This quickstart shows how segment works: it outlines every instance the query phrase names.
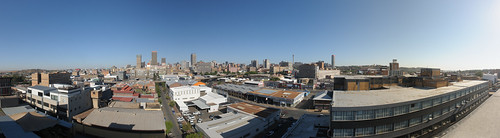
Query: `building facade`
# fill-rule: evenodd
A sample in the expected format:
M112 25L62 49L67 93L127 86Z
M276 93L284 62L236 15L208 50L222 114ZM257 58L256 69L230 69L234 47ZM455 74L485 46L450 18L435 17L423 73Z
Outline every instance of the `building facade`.
M432 89L403 88L390 90L379 90L359 92L334 92L332 105L330 110L331 120L329 133L333 137L378 137L382 138L389 137L400 137L404 138L415 137L430 137L438 133L464 117L484 101L488 96L488 83L485 81L466 81L455 83L451 86Z
M152 54L151 65L158 65L157 58L157 51L152 51Z
M269 59L264 59L264 68L269 69L270 67L270 63Z
M194 67L197 61L196 59L196 55L197 54L193 53L191 55L191 67Z
M91 92L92 88L88 87L77 88L73 87L68 87L62 86L59 88L40 86L36 86L28 87L28 90L26 94L26 99L23 100L39 109L46 111L46 112L64 120L69 120L75 115L85 111L92 108Z
M49 87L50 84L72 84L70 77L71 77L72 73L64 72L57 72L55 73L33 73L32 76L32 86L40 85L44 86Z
M143 67L142 62L142 55L138 54L140 55L136 55L136 68L142 68Z
M0 95L11 95L11 79L13 78L7 77L0 77Z

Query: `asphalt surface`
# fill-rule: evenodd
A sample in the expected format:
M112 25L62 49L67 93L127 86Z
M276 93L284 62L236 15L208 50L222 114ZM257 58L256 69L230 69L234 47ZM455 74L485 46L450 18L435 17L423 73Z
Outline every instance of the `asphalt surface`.
M171 121L173 125L173 127L170 132L172 133L172 135L168 135L168 137L178 138L182 138L183 137L182 133L183 134L177 122L177 118L175 116L172 112L172 109L168 104L169 101L164 97L166 97L166 93L164 92L163 91L161 95L162 105L162 110L166 119L167 120Z

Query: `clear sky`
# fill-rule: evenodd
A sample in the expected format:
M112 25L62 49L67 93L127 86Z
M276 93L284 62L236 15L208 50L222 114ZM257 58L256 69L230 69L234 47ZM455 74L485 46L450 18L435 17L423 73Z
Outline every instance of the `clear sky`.
M150 61L152 51L158 51L158 62L162 56L167 58L167 62L172 63L184 60L189 61L190 53L197 53L198 60L224 62L226 61L249 64L251 60L258 59L260 64L267 57L273 64L283 60L290 61L293 53L296 61L307 62L322 60L330 63L330 56L335 53L337 65L389 64L396 57L402 67L437 67L448 70L467 69L500 68L500 0L417 0L413 1L405 0L171 0L84 0L78 1L2 0L0 4L0 70L8 70L33 68L54 69L81 68L122 67L128 64L135 65L136 54L143 54L143 60Z

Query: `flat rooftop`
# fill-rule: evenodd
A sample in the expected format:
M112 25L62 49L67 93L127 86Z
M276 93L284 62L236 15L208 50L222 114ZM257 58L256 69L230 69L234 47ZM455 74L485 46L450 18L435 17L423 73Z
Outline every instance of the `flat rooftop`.
M254 126L262 123L266 123L264 121L255 117L249 115L243 114L226 113L219 116L222 118L216 120L210 121L205 122L196 124L198 128L202 129L202 131L206 133L210 138L216 138L233 137L237 134L246 133L251 130L254 131Z
M298 123L296 127L291 128L293 129L288 130L288 132L292 132L285 138L306 138L317 137L318 131L318 127L329 127L330 117L331 116L325 115L320 115L304 114L297 123Z
M164 117L162 111L149 111L141 109L136 109L114 108L106 107L104 108L94 109L83 121L83 123L89 125L93 125L118 129L125 130L153 131L161 131L165 129Z
M354 107L373 106L404 102L422 99L448 93L483 83L487 81L469 80L465 80L462 82L452 82L452 85L446 87L442 87L434 89L425 89L409 87L392 86L387 89L379 90L357 91L334 91L333 101L334 101L333 107Z
M473 137L482 138L496 138L500 137L500 131L498 131L500 127L500 119L498 115L500 115L500 110L497 109L500 107L500 90L499 90L485 101L485 102L478 107L468 115L458 122L444 131L443 131L445 135L441 138L469 138Z
M256 115L260 117L267 118L267 117L275 112L278 112L279 110L280 109L268 108L264 107L247 103L243 102L238 102L240 103L235 103L228 106L234 108L246 113Z

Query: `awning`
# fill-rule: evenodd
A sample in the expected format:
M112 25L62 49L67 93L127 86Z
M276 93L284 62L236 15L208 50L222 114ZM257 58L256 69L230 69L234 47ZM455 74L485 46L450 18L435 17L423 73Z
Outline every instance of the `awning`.
M195 100L193 101L192 101L195 105L201 109L209 109L210 107L206 104L203 102L199 100Z

